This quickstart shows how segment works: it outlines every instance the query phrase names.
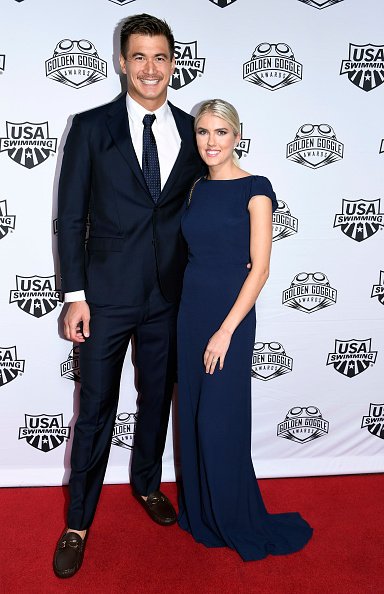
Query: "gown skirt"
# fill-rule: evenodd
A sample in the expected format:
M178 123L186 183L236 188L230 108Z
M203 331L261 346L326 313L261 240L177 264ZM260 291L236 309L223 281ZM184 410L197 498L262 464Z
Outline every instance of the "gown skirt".
M208 340L219 327L233 305L248 273L249 251L249 219L248 204L251 197L261 195L270 196L274 210L277 202L269 180L258 175L232 180L200 180L195 186L190 204L183 215L182 230L188 245L189 258L185 274L178 319L178 400L182 483L179 499L178 525L192 534L196 541L210 547L228 547L237 551L244 561L261 559L269 554L278 555L292 553L301 549L311 537L312 529L299 513L268 514L258 486L251 458L251 367L256 321L253 307L234 332L222 371L217 368L213 375L206 374L203 364L203 356Z

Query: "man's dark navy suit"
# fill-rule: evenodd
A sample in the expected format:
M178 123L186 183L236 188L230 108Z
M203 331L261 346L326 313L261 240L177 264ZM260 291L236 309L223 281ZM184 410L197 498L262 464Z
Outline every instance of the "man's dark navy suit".
M202 174L202 163L197 153L191 116L169 104L181 139L181 146L177 159L156 206L151 197L132 143L124 94L114 102L75 116L65 147L59 186L58 226L62 289L65 293L84 289L91 312L90 338L80 345L80 361L82 381L79 417L76 426L72 450L70 488L71 500L68 515L68 527L80 530L88 528L92 521L105 473L117 408L121 369L130 337L134 335L141 400L137 422L131 469L131 481L138 494L146 495L159 488L161 473L161 459L164 448L175 369L175 321L186 257L184 244L180 232L180 217L189 190L194 180ZM88 243L84 250L87 215L90 222Z

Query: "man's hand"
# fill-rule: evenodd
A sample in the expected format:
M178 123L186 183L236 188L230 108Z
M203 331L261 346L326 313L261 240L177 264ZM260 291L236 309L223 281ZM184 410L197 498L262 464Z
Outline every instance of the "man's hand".
M70 304L64 319L64 331L65 337L69 340L80 343L90 336L89 326L90 318L90 312L88 304L84 301L77 301Z

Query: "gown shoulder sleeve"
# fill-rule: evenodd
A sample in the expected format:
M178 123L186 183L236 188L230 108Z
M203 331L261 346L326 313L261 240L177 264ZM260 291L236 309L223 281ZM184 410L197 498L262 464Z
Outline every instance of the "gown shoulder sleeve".
M275 193L272 187L271 183L268 178L261 176L256 175L251 177L251 183L250 190L249 199L255 196L260 195L264 195L270 198L272 202L272 210L273 212L277 209L278 205Z

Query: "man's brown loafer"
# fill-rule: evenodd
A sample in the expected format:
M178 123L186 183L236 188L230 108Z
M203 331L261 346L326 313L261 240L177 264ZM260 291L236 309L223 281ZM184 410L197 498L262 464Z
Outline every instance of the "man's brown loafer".
M81 536L74 532L67 532L62 535L58 542L55 553L53 563L54 571L57 577L64 578L72 577L80 568L83 560L86 539L88 534L86 534L83 540Z
M169 499L160 491L154 491L144 500L138 493L134 492L134 495L148 513L152 520L161 525L166 526L173 525L176 521L176 513Z

